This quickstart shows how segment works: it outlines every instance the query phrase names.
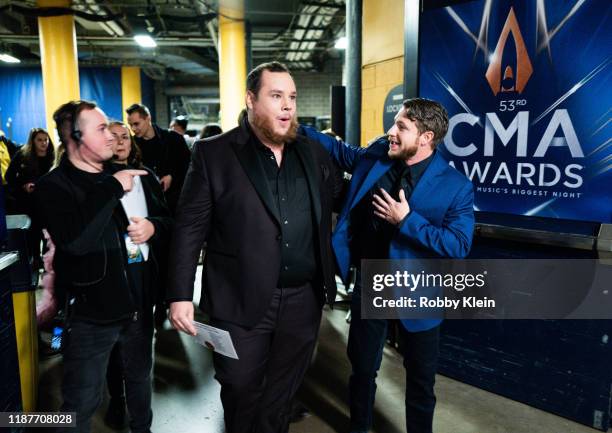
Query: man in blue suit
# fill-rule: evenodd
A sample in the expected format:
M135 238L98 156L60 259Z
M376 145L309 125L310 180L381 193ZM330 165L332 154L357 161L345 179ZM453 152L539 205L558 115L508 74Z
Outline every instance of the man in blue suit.
M378 139L365 149L336 140L307 127L301 129L305 135L320 142L344 170L352 174L347 200L338 220L332 241L341 277L346 282L351 263L358 268L358 277L351 304L352 318L349 334L348 355L352 365L352 372L349 383L350 392L351 432L367 432L371 427L376 385L375 380L381 363L388 321L361 319L361 279L359 273L360 261L364 259L463 258L470 250L474 226L472 183L449 164L435 148L443 139L448 129L448 115L443 106L437 102L421 98L405 100L385 138ZM406 381L406 424L408 433L431 433L435 403L434 386L438 354L440 320L402 320L401 332Z

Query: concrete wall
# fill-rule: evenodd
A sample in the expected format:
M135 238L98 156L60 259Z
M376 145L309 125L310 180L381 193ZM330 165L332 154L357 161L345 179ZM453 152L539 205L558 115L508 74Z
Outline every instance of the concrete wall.
M168 128L170 120L169 117L167 96L165 90L166 85L164 81L160 81L156 80L154 85L155 93L155 109L156 117L157 118L153 119L156 124L162 128Z
M343 59L329 59L322 72L296 72L292 73L297 86L298 96L297 106L299 116L329 116L331 113L330 90L331 85L342 85L342 71Z
M330 85L342 85L343 57L335 59L329 59L322 72L307 72L297 71L292 74L296 83L298 94L297 108L299 116L327 116L331 115L330 90ZM212 97L211 87L188 85L180 86L174 85L167 88L168 84L162 81L155 81L156 116L155 123L162 127L168 127L170 116L168 112L168 94L189 95L198 95L204 97ZM216 94L218 98L218 89Z

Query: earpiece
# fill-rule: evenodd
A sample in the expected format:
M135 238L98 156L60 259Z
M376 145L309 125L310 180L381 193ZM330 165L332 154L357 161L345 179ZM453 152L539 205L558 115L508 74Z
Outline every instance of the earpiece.
M77 129L73 129L71 132L71 136L76 143L78 144L81 142L82 136L81 131ZM76 123L73 123L73 126L76 126Z
M74 104L73 110L71 118L71 130L70 135L71 137L76 143L78 146L81 142L82 138L82 134L77 125L78 109L79 105L78 104Z

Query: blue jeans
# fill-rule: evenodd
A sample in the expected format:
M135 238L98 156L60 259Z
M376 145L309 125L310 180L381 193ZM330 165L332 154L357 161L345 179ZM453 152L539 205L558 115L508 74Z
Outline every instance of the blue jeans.
M376 389L376 379L381 363L387 332L388 320L361 319L361 278L358 272L357 280L351 302L351 320L348 343L348 356L352 366L352 373L349 380L350 431L368 431L372 425L373 411ZM427 331L412 333L407 331L399 324L402 353L404 359L403 364L406 371L406 389L405 396L406 418L406 433L432 433L433 416L436 400L434 393L435 374L437 367L439 335L439 326Z
M123 375L125 382L126 400L130 421L130 432L149 432L152 421L151 400L152 337L153 333L152 310L141 315L137 321L126 321L109 324L98 324L74 320L71 324L71 330L67 339L63 359L64 369L62 385L63 404L61 408L61 412L76 412L76 428L67 428L58 430L72 433L90 432L91 428L91 418L102 401L108 362L113 347L118 343L123 363Z

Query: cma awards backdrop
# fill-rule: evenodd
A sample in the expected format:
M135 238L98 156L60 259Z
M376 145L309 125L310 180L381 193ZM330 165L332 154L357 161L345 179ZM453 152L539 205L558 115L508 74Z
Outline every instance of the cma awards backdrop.
M612 223L612 114L611 51L612 43L611 22L612 2L607 0L575 1L541 0L482 0L424 11L420 23L420 95L440 101L449 111L449 130L441 150L453 165L473 181L476 194L475 205L477 210Z

